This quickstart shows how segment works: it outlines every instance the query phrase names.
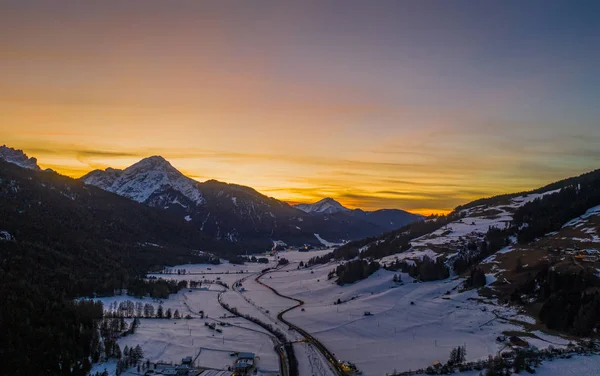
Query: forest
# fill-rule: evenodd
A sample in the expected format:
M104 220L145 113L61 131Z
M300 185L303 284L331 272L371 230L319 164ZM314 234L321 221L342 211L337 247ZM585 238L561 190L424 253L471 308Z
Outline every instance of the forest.
M581 336L587 336L595 332L600 326L600 295L598 291L600 280L597 276L588 270L571 271L567 270L559 271L552 267L548 263L530 279L516 288L511 295L511 300L516 303L523 304L523 297L532 297L536 302L541 303L539 318L550 329L568 332Z
M519 243L526 243L551 232L558 230L571 219L581 216L589 209L594 207L600 205L600 190L597 188L600 184L600 175L588 175L574 185L566 187L559 192L544 196L543 198L535 200L518 209L514 216L512 225L516 231Z
M0 330L3 336L0 345L0 375L85 375L89 370L89 358L92 354L91 341L94 323L102 318L101 311L96 307L74 303L73 297L112 295L115 290L131 287L135 294L163 295L174 290L169 286L161 286L161 282L139 282L149 270L161 270L164 266L207 261L211 257L195 251L208 246L224 255L235 255L238 251L204 238L202 234L181 224L181 220L115 195L51 172L38 172L24 169L8 163L0 162L0 218L11 218L0 223L0 230L10 233L11 239L0 241Z
M338 265L335 270L335 274L338 277L337 284L341 285L353 283L366 278L375 272L380 269L380 264L375 261L369 261L362 259L357 259Z

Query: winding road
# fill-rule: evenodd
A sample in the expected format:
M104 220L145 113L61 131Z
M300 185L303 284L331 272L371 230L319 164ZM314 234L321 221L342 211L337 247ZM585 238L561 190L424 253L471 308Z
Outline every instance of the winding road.
M255 282L263 286L279 297L289 300L294 301L296 304L279 312L274 323L280 322L278 326L283 324L286 330L292 330L298 333L309 346L312 350L313 357L317 356L315 350L317 350L330 365L331 370L338 376L351 376L345 372L331 351L317 339L300 327L286 320L283 316L288 312L304 305L304 301L299 299L284 295L271 286L261 281L261 278L270 273L281 269L281 267L274 269L268 269L256 274L248 274L236 281L232 286L232 290L238 292L250 304L254 305L252 301L249 301L247 297L234 287L241 283L253 275L256 275ZM290 367L285 345L294 342L283 342L276 337L274 332L272 332L272 338L275 344L275 349L279 356L280 368L282 376L290 376ZM224 292L218 294L218 301L225 310L239 317L244 317L236 310L232 309L222 301L221 296ZM309 354L309 361L312 366L313 360ZM320 363L324 365L327 363Z
M339 363L334 356L323 344L310 334L301 328L286 320L282 315L305 304L302 300L294 298L281 294L274 288L264 283L260 280L263 276L275 270L268 270L260 273L255 279L256 282L267 288L280 297L290 300L295 301L297 304L278 313L277 319L288 326L290 328L296 331L305 338L306 341L314 346L328 361L337 375L340 376L349 376L341 367Z
M278 354L279 362L279 366L282 376L294 376L290 375L286 353L284 346L274 333L270 332L270 336L274 344L274 349ZM243 317L236 311L232 309L228 306L222 301L222 295L225 291L219 293L217 299L220 305L226 310L232 314L238 317ZM245 280L251 276L249 275L234 282L233 286ZM241 328L248 329L248 328L241 327ZM255 331L257 330L249 329Z

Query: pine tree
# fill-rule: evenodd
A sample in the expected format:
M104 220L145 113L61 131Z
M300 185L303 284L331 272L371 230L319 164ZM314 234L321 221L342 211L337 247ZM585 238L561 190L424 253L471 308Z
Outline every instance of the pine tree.
M144 309L144 305L140 302L137 302L136 305L136 316L138 317L142 317Z
M116 375L119 376L122 374L125 369L125 367L122 361L120 359L118 362L117 360L116 371Z
M123 354L121 358L125 366L127 366L129 365L130 355L130 350L128 346L126 345L123 350Z
M447 363L450 365L453 365L457 363L458 356L457 352L458 352L457 348L453 348L451 351L449 358Z
M151 304L147 303L144 306L144 316L147 318L153 317L154 315L154 308Z
M133 349L132 350L132 361L134 365L138 364L143 358L143 351L139 344Z
M156 316L158 318L163 318L163 309L162 305L159 305Z
M461 364L465 362L466 360L466 356L467 352L466 350L466 346L459 346L457 350L457 364Z

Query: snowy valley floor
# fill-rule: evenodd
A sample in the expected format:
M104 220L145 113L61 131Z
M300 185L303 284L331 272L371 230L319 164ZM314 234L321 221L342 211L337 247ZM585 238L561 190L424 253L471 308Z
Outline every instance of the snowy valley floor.
M519 314L512 308L495 305L478 296L476 291L459 292L460 280L448 280L415 284L409 276L402 274L403 284L392 283L393 273L381 270L367 279L351 285L340 287L326 277L336 264L299 269L297 264L326 251L310 252L280 252L280 256L290 260L290 265L261 277L261 281L275 288L282 294L303 300L306 304L287 313L285 318L312 334L340 359L355 363L364 375L377 375L426 367L436 361L445 362L452 348L466 344L468 361L484 359L501 351L505 345L495 340L506 331L524 331L518 322L532 322L531 318ZM279 296L253 280L263 268L275 265L275 259L268 264L229 265L184 265L173 268L183 268L192 273L223 273L212 274L160 275L164 278L195 280L219 278L230 286L242 278L244 291L229 290L214 284L207 290L183 290L163 302L163 306L194 317L190 320L143 319L137 333L119 340L120 347L141 344L147 358L154 362L160 360L178 362L184 357L200 355L197 361L203 366L224 369L232 362L228 356L216 356L219 350L255 352L259 356L258 367L265 372L278 370L278 359L271 339L264 329L241 318L222 319L236 326L224 327L222 335L209 330L203 324L227 313L216 300L221 291L223 301L282 330L291 342L303 338L277 321L277 313L296 304ZM326 359L310 345L299 342L294 344L301 375L333 375ZM549 375L570 374L571 365L586 367L582 375L599 374L598 369L600 362L596 357L582 357L581 362L575 359L545 363L541 369ZM536 338L526 338L531 344L540 348L566 346L567 340L535 331ZM115 300L136 300L126 296L102 298L106 306ZM203 309L210 318L201 320L196 313ZM237 274L242 269L248 274ZM152 302L148 297L143 302ZM342 304L333 304L339 299Z

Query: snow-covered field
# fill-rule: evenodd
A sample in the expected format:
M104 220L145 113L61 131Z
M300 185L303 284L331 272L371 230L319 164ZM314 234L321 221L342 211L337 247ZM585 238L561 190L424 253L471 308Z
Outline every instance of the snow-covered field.
M437 361L446 362L451 348L466 344L469 360L483 359L500 351L504 345L496 342L496 337L508 330L523 330L519 327L495 316L509 317L515 314L512 310L477 301L477 293L473 291L458 293L453 289L461 283L451 280L423 283L413 283L411 278L402 273L404 284L398 286L392 282L393 273L380 270L366 280L342 288L327 280L327 274L333 266L328 265L308 270L270 273L271 279L262 279L267 283L277 287L281 293L291 295L305 301L304 312L298 309L288 312L286 318L313 334L329 348L339 359L352 361L367 375L379 375L398 370L406 370L426 367ZM538 340L534 345L546 348L550 343ZM369 311L373 315L365 317L365 311ZM555 343L567 343L556 338ZM339 298L342 304L333 304Z
M308 260L312 255L296 252L281 255L292 261L287 267L267 274L262 278L263 282L275 288L281 293L305 301L304 311L298 308L287 313L285 317L317 337L340 359L355 362L365 375L389 374L394 370L407 370L429 366L436 360L445 361L453 347L467 344L468 360L484 359L499 352L504 346L495 339L505 331L519 331L523 328L505 319L532 324L533 318L517 313L514 309L483 303L475 291L457 293L461 280L449 280L414 284L409 276L402 274L403 285L392 282L393 273L381 270L367 279L351 285L341 287L326 279L327 275L337 264L331 264L310 268L297 269L297 263ZM275 296L255 283L247 281L243 286L248 289L244 294L261 307L262 315L268 309L271 316L292 304ZM528 338L529 342L541 348L568 344L564 339L533 333L542 339ZM369 311L373 315L365 316L365 311ZM343 304L333 304L339 299Z
M319 340L339 359L355 363L364 375L377 375L426 367L436 361L445 362L452 348L462 345L467 347L467 360L485 359L503 349L505 345L495 341L504 331L524 331L518 323L531 324L534 320L508 307L496 305L479 297L476 291L459 292L460 279L453 279L415 284L407 274L401 274L403 283L399 284L392 281L394 273L380 270L367 279L347 286L339 286L326 275L338 264L334 263L308 268L298 268L299 263L315 256L323 255L328 251L298 252L280 252L278 256L288 259L291 264L263 276L261 280L285 295L303 300L305 304L286 313L285 318L309 332ZM296 304L292 301L278 296L254 280L262 269L274 266L276 260L272 258L270 264L252 264L236 266L230 264L177 266L172 269L185 268L191 274L181 275L173 274L160 276L176 279L219 279L231 286L242 279L242 287L226 290L220 285L211 285L208 290L183 290L163 302L163 307L195 315L193 320L167 320L144 319L136 334L119 340L120 346L140 344L150 360L179 361L183 356L200 354L198 361L201 365L218 368L227 366L227 358L222 351L254 351L260 358L259 366L263 369L274 370L278 369L278 359L269 335L261 328L241 318L222 320L237 326L225 327L222 336L204 327L204 320L197 318L197 312L202 308L209 316L209 321L226 313L218 304L217 297L221 293L224 302L283 331L291 342L303 339L299 334L277 321L277 313ZM293 345L299 362L300 375L331 375L332 371L323 356L310 344L298 341ZM567 340L534 331L535 338L525 338L538 348L566 346ZM134 300L129 297L102 298L108 305L114 300ZM559 361L542 366L553 367ZM589 367L597 365L593 360Z
M119 339L119 347L140 345L144 351L145 357L153 361L180 362L183 357L200 355L198 359L204 366L225 369L232 361L222 364L214 361L215 356L204 356L211 351L239 351L255 352L260 358L259 367L268 370L277 370L279 366L278 360L271 337L263 328L240 318L233 318L221 319L220 317L228 313L218 304L217 297L220 291L224 291L224 287L217 285L211 285L209 290L182 290L177 294L172 294L169 298L162 301L162 305L165 311L169 308L173 311L178 310L183 315L191 315L193 319L141 319L135 334ZM115 296L98 299L108 307L115 302L130 300L134 302L150 303L157 308L160 302L151 298L139 299L127 296ZM226 322L232 326L222 327L223 333L217 333L205 327L205 322L212 323L215 319ZM202 309L208 317L200 320L198 313Z
M600 375L600 357L596 356L578 356L571 359L558 359L551 362L545 361L540 367L536 369L536 374L547 376L583 376Z
M260 359L259 365L261 369L270 370L277 370L279 366L277 355L273 348L274 344L268 335L261 332L260 327L254 326L253 330L232 326L222 327L223 333L217 333L204 325L205 320L197 319L188 320L142 319L140 325L135 334L121 339L119 343L122 348L126 345L134 347L138 344L143 348L145 357L155 361L161 360L178 363L186 356L194 357L199 354L198 362L204 366L219 369L225 369L232 364L229 353L235 351L241 351L254 352ZM243 320L237 319L229 322L233 324L238 324ZM250 327L249 323L245 322L244 327ZM224 352L226 356L215 356Z
M570 359L556 359L552 361L544 361L540 366L535 369L535 374L546 376L594 376L600 374L600 356L575 356ZM458 376L477 376L481 375L482 371L469 371L457 374ZM529 375L524 370L520 375Z
M291 341L301 339L297 333L288 332L286 326L276 320L277 312L294 304L275 295L268 289L253 280L259 272L268 267L275 267L276 257L269 257L270 264L258 264L234 265L227 263L216 265L181 265L171 268L172 270L185 269L187 274L153 274L149 276L159 278L191 281L218 280L231 286L237 281L244 279L242 292L232 290L215 283L203 283L202 288L184 289L178 293L170 295L168 299L136 298L125 295L98 298L108 310L127 300L154 305L155 312L161 304L164 310L178 311L182 316L190 315L193 319L141 319L135 334L118 339L121 348L140 345L144 352L144 357L153 362L161 361L178 363L186 356L198 357L196 364L210 368L225 369L232 364L231 352L254 352L258 358L257 365L261 374L279 373L279 362L272 337L265 329L242 318L222 318L223 315L231 315L218 304L218 297L221 293L223 301L237 308L243 313L247 313L288 333ZM300 366L310 370L316 367L327 368L325 360L313 349L304 349L308 346L303 343L298 343L299 350L303 355L299 360ZM284 252L281 257L286 257L294 262L327 253L328 251L301 252ZM102 372L105 368L112 376L116 368L115 360L95 365L92 372ZM205 322L211 323L217 321L226 322L230 326L220 327L224 333L218 333L206 327ZM253 302L253 298L266 303L264 308ZM201 309L207 317L202 319L198 316ZM314 371L314 375L328 375ZM248 301L243 298L246 293Z

